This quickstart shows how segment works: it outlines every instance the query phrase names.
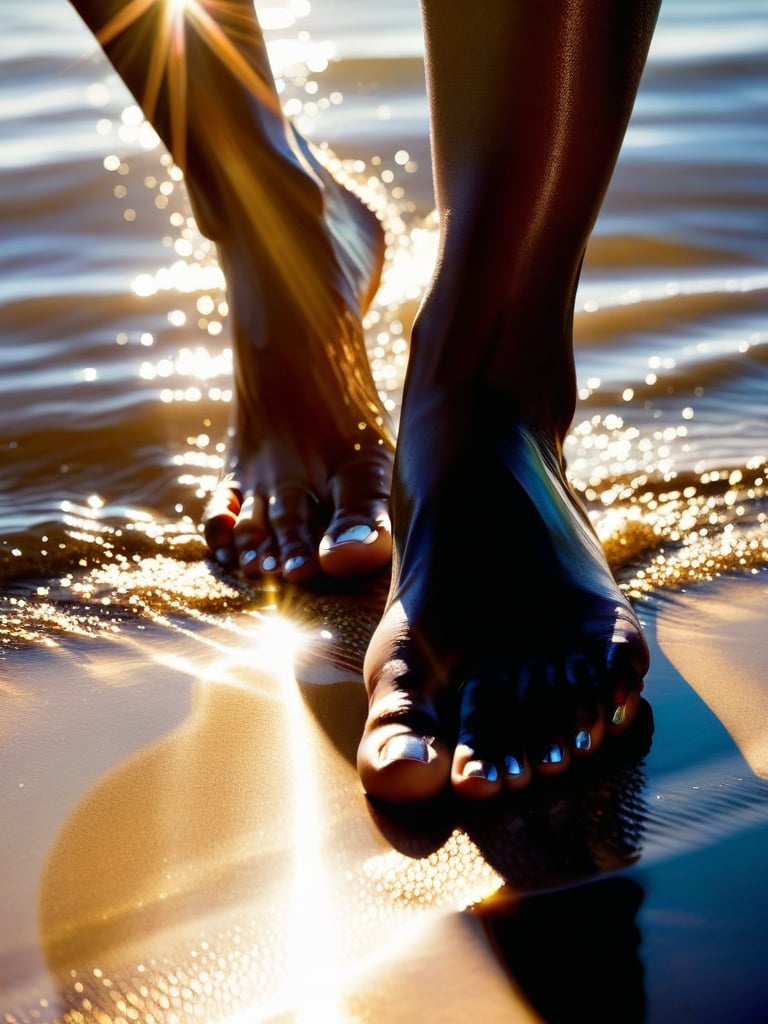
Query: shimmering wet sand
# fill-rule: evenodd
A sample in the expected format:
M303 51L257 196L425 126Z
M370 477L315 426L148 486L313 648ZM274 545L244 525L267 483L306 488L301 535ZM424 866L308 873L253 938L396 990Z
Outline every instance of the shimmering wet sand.
M381 586L362 597L261 594L205 564L198 526L203 496L221 470L231 391L226 298L215 254L191 218L181 178L65 2L40 0L8 10L0 85L0 366L0 739L3 767L0 791L0 1020L107 1024L242 1021L356 1022L562 1020L744 1022L764 1019L768 833L764 617L768 542L765 154L765 19L758 0L666 0L633 121L589 250L576 307L576 349L580 404L567 447L569 471L607 547L612 566L646 622L654 654L647 689L656 724L650 751L639 733L624 762L609 759L565 788L530 795L493 818L446 807L394 821L365 802L351 762L365 708L358 667L382 598ZM389 231L386 273L365 328L377 384L396 418L412 319L436 251L418 15L415 3L305 5L275 0L269 39L287 109L332 165L378 212Z
M655 659L647 688L656 726L650 749L642 731L631 740L632 755L609 757L565 787L553 786L487 811L469 812L452 803L402 816L369 805L360 790L352 759L365 708L353 623L367 624L346 598L319 601L304 613L301 627L268 607L210 621L125 626L114 638L66 639L6 661L2 819L10 824L1 851L5 920L15 922L0 938L5 1021L32 1021L401 1021L415 1013L423 1020L569 1020L573 994L593 970L605 981L589 992L595 1020L758 1020L765 988L763 954L768 934L762 866L768 853L768 756L761 614L768 585L759 578L722 581L643 609Z

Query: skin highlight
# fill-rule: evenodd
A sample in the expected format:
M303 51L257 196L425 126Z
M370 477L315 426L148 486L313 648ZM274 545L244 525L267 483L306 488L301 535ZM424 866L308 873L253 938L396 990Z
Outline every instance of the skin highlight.
M327 172L317 154L283 117L257 18L249 0L127 3L122 0L73 0L181 168L201 231L216 242L227 285L235 360L235 393L227 475L207 506L203 528L213 558L251 580L271 577L301 584L392 570L389 597L364 662L369 711L358 753L358 771L367 794L396 803L429 799L450 786L462 799L485 800L567 770L574 760L594 754L607 734L628 728L638 709L649 656L638 618L613 578L589 519L569 485L562 449L577 402L572 333L574 300L584 255L623 141L658 14L658 0L553 0L547 5L489 0L479 8L453 0L422 0L435 196L441 229L436 270L414 324L397 443L368 367L361 321L377 290L384 252L382 229L374 214Z

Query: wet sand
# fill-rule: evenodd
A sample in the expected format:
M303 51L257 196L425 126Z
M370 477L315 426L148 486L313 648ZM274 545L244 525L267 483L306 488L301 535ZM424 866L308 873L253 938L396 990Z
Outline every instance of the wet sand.
M767 1020L768 818L765 655L766 549L765 419L768 367L765 201L765 17L757 0L726 5L665 0L650 61L617 171L590 246L575 313L580 403L567 458L626 589L640 601L654 656L647 687L656 729L575 779L476 814L450 804L395 819L365 801L352 763L365 705L358 667L376 604L342 597L302 604L300 636L201 562L200 507L219 471L232 381L222 283L210 246L190 225L184 190L89 34L66 3L39 0L33 5L7 5L1 83L3 233L0 521L0 825L0 1021L172 1024L263 1021L364 1024L574 1020L752 1024ZM397 410L411 321L437 252L417 4L354 5L327 0L271 34L285 96L307 136L329 147L392 232L393 248L369 329L375 375Z
M357 664L369 618L347 597L318 600L299 629L274 612L255 609L197 624L124 625L114 639L67 640L8 654L4 667L2 850L1 1009L7 1021L225 1021L398 1022L415 1016L424 1021L565 1021L581 1007L593 1020L730 1022L765 1019L768 887L762 873L768 856L768 692L765 687L763 614L768 584L760 574L664 594L641 608L655 660L646 686L655 724L652 743L643 729L568 783L538 788L523 798L472 811L451 802L398 815L369 804L360 789L352 760L366 705Z

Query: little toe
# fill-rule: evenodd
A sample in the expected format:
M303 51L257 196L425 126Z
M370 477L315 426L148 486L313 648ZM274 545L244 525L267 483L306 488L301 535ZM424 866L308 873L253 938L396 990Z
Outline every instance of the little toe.
M234 527L241 508L242 496L239 490L222 483L212 494L205 507L203 514L204 537L207 545L217 563L227 568L234 566L238 560L233 537Z
M629 727L635 719L642 701L641 693L644 687L643 677L647 667L644 648L626 643L615 643L610 646L607 659L607 671L609 692L607 709L608 721L608 729L612 732L620 732Z
M641 688L636 688L626 692L614 691L608 726L609 731L613 733L619 733L630 727L636 717L642 703Z

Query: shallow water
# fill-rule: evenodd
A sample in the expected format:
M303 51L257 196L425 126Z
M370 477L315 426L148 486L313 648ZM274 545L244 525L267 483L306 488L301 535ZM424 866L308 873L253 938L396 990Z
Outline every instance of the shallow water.
M149 554L177 562L164 572L175 606L198 602L199 571L184 562L201 554L198 522L204 494L220 472L231 382L225 298L212 246L198 234L175 170L71 8L50 0L4 13L6 46L0 95L3 237L0 241L2 358L0 572L8 582L40 577L40 591L18 584L30 605L44 600L51 577L76 600L96 593L107 569L140 605L164 609L168 594L151 597L142 583L142 559ZM768 92L763 73L768 34L758 3L698 4L669 0L662 15L620 162L591 244L577 303L577 360L581 401L567 449L571 477L588 502L617 572L634 595L766 564L765 474L768 356L765 174ZM419 21L415 5L401 1L380 10L329 2L269 37L287 108L314 142L326 143L390 227L390 261L369 322L368 340L380 387L397 415L410 321L431 267L435 246ZM5 641L34 636L40 611L16 601ZM277 24L277 7L263 10L264 24ZM228 601L241 593L222 583Z
M634 993L625 1019L761 1020L761 951L765 949L765 885L755 885L768 845L765 783L714 712L679 675L654 637L658 617L684 615L679 601L731 576L755 584L754 608L763 607L768 562L768 26L759 0L728 3L666 0L617 173L596 227L576 303L577 369L581 401L568 443L569 472L586 500L620 581L642 611L655 650L649 685L657 728L647 764L591 800L548 818L547 830L575 837L566 856L542 861L542 845L522 849L516 818L489 833L468 824L440 839L434 858L405 844L410 868L345 815L352 845L341 844L326 901L344 899L344 870L353 872L357 937L373 964L377 918L405 928L395 890L423 907L428 893L448 892L439 910L490 895L499 881L485 873L494 862L523 892L598 874L607 890L589 889L589 904L533 902L533 918L555 931L590 913L625 936L622 980ZM121 762L134 764L137 748L178 734L191 703L192 682L210 677L213 655L251 648L261 638L279 597L226 577L204 560L198 522L205 495L221 468L232 377L225 294L212 246L198 234L182 182L72 9L58 0L36 0L34 5L5 5L0 48L0 644L7 762L19 778L46 780L3 800L15 837L7 842L3 877L14 877L31 850L29 887L35 892L58 827L87 792L104 795L103 775ZM409 0L384 5L319 0L292 24L268 32L284 100L308 137L327 144L340 169L381 214L391 233L383 284L368 320L368 344L380 389L397 417L409 327L436 250L417 6ZM13 923L0 948L0 1005L14 1020L58 1019L74 1005L42 983L31 897L4 884L6 918ZM280 608L300 622L318 662L357 681L362 651L381 602L381 587L352 603L344 595L291 597ZM294 975L283 963L264 966L257 985L252 964L267 954L250 934L249 965L234 967L209 1019L235 1019L251 999L261 1003L260 1018L301 1020L297 1007L268 1003L277 982L288 991ZM509 915L479 914L510 972L525 980L514 926ZM284 878L259 862L248 878L270 878L250 922L268 920L288 950L274 907L285 899ZM320 721L338 725L339 716L303 678L300 690ZM236 927L219 903L205 901L206 913L223 915L219 955L230 957ZM478 866L479 890L448 885L453 861ZM138 789L111 826L130 834L142 806ZM287 23L300 4L263 8L265 24ZM333 735L346 769L357 721L352 715L348 736ZM253 667L245 656L227 669L228 691L239 673ZM90 779L75 771L76 751L87 749ZM597 841L584 822L614 823ZM535 970L524 987L530 998L543 987ZM484 856L463 861L468 835ZM400 1004L412 1012L417 996L405 986ZM166 942L173 975L181 946ZM165 984L166 1014L179 1011ZM633 921L642 936L639 953L632 947ZM309 932L316 939L322 900ZM493 860L517 849L517 861ZM340 774L354 795L354 775Z

